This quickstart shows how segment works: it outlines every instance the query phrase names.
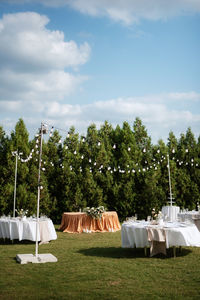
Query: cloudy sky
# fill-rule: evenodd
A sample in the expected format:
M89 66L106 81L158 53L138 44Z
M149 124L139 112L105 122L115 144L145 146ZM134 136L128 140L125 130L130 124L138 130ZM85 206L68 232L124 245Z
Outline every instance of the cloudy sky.
M200 0L43 0L0 0L0 124L8 134L13 130L19 118L23 118L31 137L43 121L53 126L67 131L73 124L77 132L84 134L91 123L95 123L98 129L107 120L113 127L126 121L132 126L136 117L140 117L154 143L161 139L166 140L171 129L178 138L190 127L197 138L200 132Z

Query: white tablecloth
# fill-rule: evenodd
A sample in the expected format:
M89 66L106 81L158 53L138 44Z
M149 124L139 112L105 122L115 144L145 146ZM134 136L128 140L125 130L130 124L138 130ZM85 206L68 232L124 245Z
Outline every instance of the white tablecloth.
M181 212L177 214L179 215L177 215L181 222L185 222L190 221L188 222L193 222L194 219L200 219L200 212L196 211L189 211L185 212Z
M176 222L172 223L168 222L164 223L164 226L154 225L150 225L150 223L145 221L140 221L136 222L130 221L126 221L128 222L123 223L121 227L121 231L122 247L127 248L142 247L142 248L150 246L147 236L147 227L150 226L164 229L166 233L166 247L168 248L174 246L193 246L200 247L200 233L197 228L194 224L185 224Z
M164 217L165 220L171 221L175 221L177 220L177 216L180 211L180 207L176 206L163 206L162 209L162 213Z
M26 220L21 220L18 218L0 218L0 238L7 238L12 240L17 239L20 241L23 240L27 240L36 241L36 219L27 218ZM44 242L48 242L48 241L57 239L57 234L56 234L54 226L51 219L39 219L38 237L38 241Z

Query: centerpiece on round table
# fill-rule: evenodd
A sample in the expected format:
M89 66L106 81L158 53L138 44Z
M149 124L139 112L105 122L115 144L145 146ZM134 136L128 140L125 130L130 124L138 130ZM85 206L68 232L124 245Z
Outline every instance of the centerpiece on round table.
M17 210L16 208L16 211L18 215L19 218L23 220L27 219L26 218L26 216L28 212L28 210L21 209Z
M154 225L163 225L163 216L161 211L156 212L155 208L153 208L152 211L152 219L151 224Z
M106 210L105 210L104 206L100 206L96 208L94 207L87 207L83 210L87 215L92 217L94 219L101 219L102 215Z

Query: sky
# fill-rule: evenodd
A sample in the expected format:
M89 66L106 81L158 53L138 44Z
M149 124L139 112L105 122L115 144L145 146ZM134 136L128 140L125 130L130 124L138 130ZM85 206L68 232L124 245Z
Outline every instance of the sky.
M80 135L86 134L88 126L95 122L98 130L107 120L115 129L116 125L122 126L125 120L132 127L136 117L140 117L155 145L160 138L166 142L171 130L178 139L190 126L197 139L200 132L200 0L40 0L0 0L0 124L8 135L13 130L19 118L23 118L31 139L38 130L42 122L60 129L60 133L65 139L66 133L72 125Z

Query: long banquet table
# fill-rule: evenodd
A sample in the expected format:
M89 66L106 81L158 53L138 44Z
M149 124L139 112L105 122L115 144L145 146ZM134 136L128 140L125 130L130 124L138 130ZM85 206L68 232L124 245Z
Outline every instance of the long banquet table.
M121 229L121 225L120 225L117 213L114 211L107 211L109 212L104 212L101 219L94 219L90 216L83 212L67 212L63 213L61 223L59 230L69 233L96 232L113 232L117 231Z
M18 241L25 240L36 241L36 223L37 223L35 218L27 218L24 220L19 218L15 218L1 217L0 220L0 238L4 238L3 239L7 238L12 240L16 239L20 240ZM57 236L53 223L51 219L46 219L40 218L39 220L38 233L38 241L41 241L41 244L53 240L57 239Z
M175 222L166 222L163 226L157 225L151 225L151 223L146 221L137 221L135 222L131 221L127 221L122 224L121 232L122 246L124 248L128 248L141 247L143 248L151 246L148 240L147 228L151 228L164 229L166 236L166 248L180 246L189 246L200 247L200 233L197 228L194 224L190 224Z

